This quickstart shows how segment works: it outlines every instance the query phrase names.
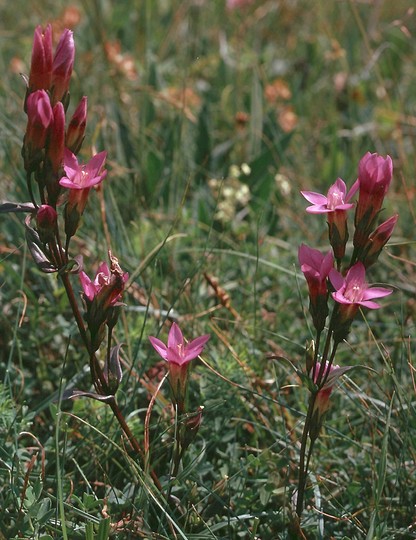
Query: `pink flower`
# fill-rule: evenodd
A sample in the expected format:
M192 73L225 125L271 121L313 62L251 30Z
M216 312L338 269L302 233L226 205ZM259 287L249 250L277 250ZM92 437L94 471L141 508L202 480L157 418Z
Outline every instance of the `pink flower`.
M64 155L64 168L66 175L60 179L59 183L62 187L70 189L70 193L66 210L66 223L67 235L72 236L75 232L79 223L79 217L83 214L91 187L99 185L107 175L107 171L103 169L107 154L105 151L98 153L86 164L80 165L75 155L69 150L65 148Z
M185 405L187 392L188 370L190 361L191 361L200 355L206 343L210 337L209 335L203 335L186 344L185 345L183 335L177 323L173 323L169 332L167 347L160 339L153 337L149 337L150 342L159 355L168 362L169 370L169 379L171 390L173 403L177 408L178 414L183 414L186 409Z
M69 123L66 135L66 146L69 150L75 154L77 154L81 147L84 137L86 127L87 113L87 97L83 96L74 113Z
M365 268L362 262L358 262L349 269L345 278L338 272L334 269L329 273L329 278L336 291L332 293L333 299L340 304L340 324L351 321L355 316L360 306L372 309L377 309L382 307L372 299L384 297L391 294L393 290L379 287L370 287L365 280ZM345 333L345 328L340 328L340 331Z
M368 240L368 236L373 228L375 219L382 206L386 194L392 181L393 167L391 156L384 157L367 152L361 160L359 164L358 176L359 190L359 196L355 216L356 231L354 237L354 246L357 248L363 248Z
M313 249L303 244L299 247L298 256L302 271L307 281L309 291L310 305L310 311L315 328L319 331L323 329L328 313L327 298L328 294L327 281L329 273L333 267L334 261L333 255L330 251L325 255L318 250Z
M358 183L356 181L348 193L346 185L342 179L338 178L336 182L330 187L326 196L315 192L303 191L300 193L313 205L306 208L307 213L317 214L324 213L328 214L329 239L334 252L335 257L339 261L344 257L346 244L348 239L347 216L347 211L355 206L349 202L356 192L358 188Z
M79 275L85 297L91 302L96 298L99 298L105 296L105 304L104 308L117 305L121 298L124 286L128 279L128 273L116 272L111 271L106 262L102 262L99 267L93 282L84 271L81 271Z
M73 32L71 30L65 29L62 34L54 55L53 59L51 84L52 98L52 102L55 103L63 99L68 90L74 62L75 52L75 48L73 36Z
M341 367L337 365L333 365L329 366L328 362L325 362L325 366L322 373L321 381L325 381L317 393L314 404L314 420L312 423L311 438L315 435L318 436L322 423L323 416L329 408L330 404L330 398L333 388L337 381L343 374L352 369L352 366ZM317 362L314 369L310 374L310 376L315 384L319 385L318 380L322 366L321 362Z
M333 267L334 261L332 253L330 251L325 255L318 250L311 248L304 244L299 247L298 256L302 271L308 284L311 300L315 300L317 296L322 295L326 296L327 290L326 280L330 272Z
M387 155L386 159L376 153L367 152L360 161L359 166L358 177L360 193L370 194L376 197L385 196L392 180L393 169L393 165L391 157Z
M89 189L92 187L101 183L107 175L107 171L103 169L107 154L106 150L97 154L86 164L80 165L75 155L67 149L65 149L64 156L64 168L66 176L62 177L59 183L63 187L73 190L80 190Z
M309 213L330 213L341 210L345 211L353 208L354 204L348 202L354 195L358 188L358 184L356 182L347 194L347 190L345 182L342 179L338 178L336 182L330 187L326 196L315 192L305 191L300 191L307 201L312 203L312 206L307 207L306 211Z
M26 133L27 143L30 143L33 148L40 149L44 148L48 129L52 122L53 118L53 113L49 98L45 90L37 90L29 95L27 99L27 107L28 123Z
M39 26L35 29L32 52L31 65L29 79L29 91L31 92L42 89L49 90L51 82L53 58L52 57L52 29L50 24L48 24L44 32L41 26Z
M51 206L46 204L40 206L37 210L36 217L36 221L37 229L39 236L44 243L48 242L53 240L56 231L57 223L58 216L56 210Z
M206 343L210 338L209 334L199 337L185 345L183 335L179 327L176 323L173 323L169 332L167 347L160 339L153 337L149 337L151 344L161 357L168 362L176 364L180 366L184 366L200 355Z

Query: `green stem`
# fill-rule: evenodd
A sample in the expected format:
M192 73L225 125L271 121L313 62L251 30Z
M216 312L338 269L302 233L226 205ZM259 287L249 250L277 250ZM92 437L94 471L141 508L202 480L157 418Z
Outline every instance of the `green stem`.
M305 489L309 459L305 468L305 460L308 437L312 415L316 398L317 392L311 393L307 414L305 420L301 443L299 463L298 488L298 492L296 506L296 513L300 519L303 509L303 505Z

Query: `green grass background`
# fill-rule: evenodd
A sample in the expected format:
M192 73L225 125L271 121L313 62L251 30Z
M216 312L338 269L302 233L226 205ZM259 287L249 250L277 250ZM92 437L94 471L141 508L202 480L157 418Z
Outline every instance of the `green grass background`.
M366 151L392 155L395 175L382 215L400 214L391 242L368 278L396 289L393 295L383 300L383 309L360 316L337 356L337 364L365 366L344 377L315 448L303 524L308 538L383 539L416 538L416 442L414 341L415 289L415 255L416 17L411 0L360 1L256 0L250 7L229 11L222 0L89 0L77 1L0 2L0 200L28 201L20 150L26 122L22 108L25 86L19 72L28 73L35 25L73 23L77 51L71 90L71 111L83 94L88 96L89 114L86 140L81 155L86 161L93 151L107 150L109 174L100 192L92 193L72 254L81 254L91 276L110 246L132 278L115 338L123 344L124 380L117 396L131 428L140 440L149 399L165 370L147 340L149 334L166 339L165 315L176 316L188 339L210 332L211 339L203 356L208 366L195 362L190 383L190 407L205 406L203 423L172 489L179 508L166 507L125 442L107 406L85 399L59 403L59 390L70 384L89 390L88 363L60 281L37 271L25 247L23 220L19 215L1 215L0 245L0 538L93 539L119 538L262 539L289 538L288 527L307 392L288 363L269 356L285 357L302 370L304 343L313 336L307 311L307 290L296 260L299 243L328 250L325 218L306 214L300 189L324 192L340 176L350 185L356 178L358 161ZM163 483L169 481L172 433L167 386L163 386L151 415L151 460ZM230 298L232 310L222 306L203 274L214 277Z

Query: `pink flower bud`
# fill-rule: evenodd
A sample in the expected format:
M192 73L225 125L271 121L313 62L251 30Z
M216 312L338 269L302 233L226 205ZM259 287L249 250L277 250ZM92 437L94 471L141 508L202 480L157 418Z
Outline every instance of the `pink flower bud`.
M355 216L355 223L356 229L354 237L354 247L361 249L365 246L369 234L373 228L375 220L382 206L386 194L392 181L393 167L391 156L384 157L367 152L361 160L359 164L358 178L359 188L359 196Z
M86 126L87 114L87 98L85 95L81 100L76 109L70 121L67 129L66 138L66 147L74 154L78 153L82 145L84 138Z
M327 299L328 295L327 280L329 273L333 267L334 261L332 253L328 252L326 255L303 244L299 247L298 256L301 267L308 285L310 302L310 312L316 329L320 331L323 329L328 312Z
M73 32L71 30L65 29L62 34L53 58L51 87L52 95L52 102L55 103L62 100L65 96L69 89L69 85L73 67L75 54L75 48L73 36Z
M46 243L54 238L56 230L57 224L57 213L55 209L51 206L47 205L42 205L38 208L36 216L37 230L42 241Z
M44 148L49 126L51 125L53 118L53 113L48 94L43 90L37 90L29 95L27 99L27 109L28 121L25 139L25 144L29 144L34 149L40 149Z
M390 238L392 234L398 219L398 215L396 214L387 220L377 227L375 231L370 235L363 262L366 268L367 268L376 262L383 248Z
M65 112L62 103L58 102L53 109L53 122L50 131L50 138L47 153L54 174L58 174L63 165L65 142Z
M29 79L29 92L33 92L42 89L48 90L50 88L52 73L52 66L53 62L52 55L52 31L51 26L49 23L44 32L41 26L39 26L35 29L30 72Z
M28 121L22 149L22 153L24 160L24 166L27 171L34 171L43 158L43 150L45 146L48 133L51 124L53 120L53 114L48 94L43 90L38 90L28 95L26 105L26 109L28 117Z

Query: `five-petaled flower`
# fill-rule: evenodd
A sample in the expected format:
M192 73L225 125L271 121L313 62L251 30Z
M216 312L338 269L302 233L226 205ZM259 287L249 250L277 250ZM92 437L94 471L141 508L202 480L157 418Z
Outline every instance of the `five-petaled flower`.
M354 184L348 193L345 182L339 177L334 184L330 187L326 196L315 192L307 191L301 191L301 193L308 202L313 204L305 209L309 213L330 213L338 211L345 211L353 208L354 204L349 202L356 192L358 188L358 183Z
M348 238L347 217L347 211L354 207L354 204L349 202L358 189L358 182L355 182L347 194L347 188L345 183L342 179L338 178L336 182L330 187L326 196L315 192L301 191L302 195L313 204L305 210L310 213L317 214L323 213L327 214L329 233L329 239L336 258L339 262L345 254L345 249Z
M199 356L210 337L209 335L203 335L186 344L185 344L182 332L177 324L173 323L169 332L167 345L157 338L153 337L149 337L150 342L159 355L168 362L169 370L169 380L172 392L172 398L179 414L185 413L185 405L187 390L187 386L189 362Z
M177 324L173 322L168 337L168 342L167 347L162 341L155 337L149 337L151 344L161 357L168 362L182 366L187 364L192 360L199 356L210 337L209 335L204 335L195 339L185 345L182 332Z
M382 306L372 300L392 294L393 290L380 287L370 287L366 281L365 276L365 266L360 262L356 262L348 271L345 278L333 268L329 274L329 278L336 291L331 294L333 298L339 305L340 313L342 322L352 320L357 312L360 306L372 309L377 309Z
M64 168L66 175L60 179L59 183L61 186L70 190L68 200L65 211L65 230L68 238L73 236L77 229L86 205L90 189L94 186L99 185L107 175L107 171L103 169L105 162L107 153L104 151L97 154L86 164L79 164L77 158L71 151L66 148L64 152Z

